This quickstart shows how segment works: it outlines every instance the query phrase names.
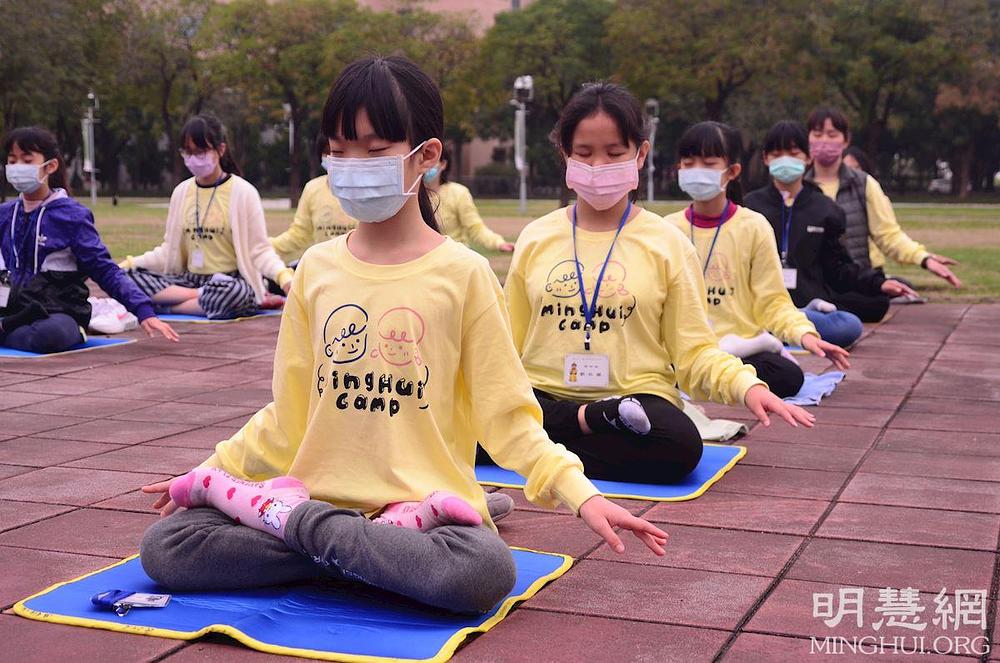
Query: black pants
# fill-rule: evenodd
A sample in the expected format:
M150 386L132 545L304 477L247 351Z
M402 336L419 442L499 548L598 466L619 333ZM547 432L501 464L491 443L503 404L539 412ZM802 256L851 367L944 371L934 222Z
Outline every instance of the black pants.
M765 382L773 393L781 398L793 396L798 393L804 383L804 373L798 365L778 353L768 352L762 352L742 358L743 363L753 366L756 370L758 378Z
M834 293L830 300L838 309L852 313L860 318L862 322L878 322L884 317L890 307L890 297L883 295L867 295L852 291L842 293Z
M663 398L647 394L632 395L641 403L652 426L648 434L640 435L627 431L601 432L585 435L580 428L577 414L580 406L578 402L558 399L544 392L534 390L543 412L543 426L551 439L564 445L581 458L588 478L639 483L666 484L680 481L694 470L702 456L703 444L699 433L693 422L678 408ZM477 457L479 463L494 464L481 447Z

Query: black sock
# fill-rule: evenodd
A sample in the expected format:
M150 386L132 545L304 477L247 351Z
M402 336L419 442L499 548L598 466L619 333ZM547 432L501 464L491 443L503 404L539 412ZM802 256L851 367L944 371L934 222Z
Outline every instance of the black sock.
M47 316L47 312L41 304L34 301L19 312L0 318L0 332L9 333L22 326L30 324Z
M651 428L649 420L644 409L637 399L630 397L619 397L600 400L588 404L584 411L584 417L589 428L595 432L626 431L641 435L647 434Z

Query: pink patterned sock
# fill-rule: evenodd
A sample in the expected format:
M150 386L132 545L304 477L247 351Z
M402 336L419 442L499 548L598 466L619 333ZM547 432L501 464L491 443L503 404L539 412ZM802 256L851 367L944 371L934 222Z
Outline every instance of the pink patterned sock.
M473 507L460 498L448 492L436 491L420 502L401 502L388 505L374 522L393 525L425 532L444 525L478 526L482 524L482 517Z
M282 538L289 513L298 505L309 500L308 491L302 482L292 477L284 476L261 482L250 482L235 478L218 468L198 468L172 482L169 493L174 502L183 507L211 506L230 516L239 524L243 524Z

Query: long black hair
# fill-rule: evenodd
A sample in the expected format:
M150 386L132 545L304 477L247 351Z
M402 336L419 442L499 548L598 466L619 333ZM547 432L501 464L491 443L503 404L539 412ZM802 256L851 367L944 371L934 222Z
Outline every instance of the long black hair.
M233 156L232 146L228 144L225 129L220 120L213 115L202 114L193 116L186 122L181 131L181 142L182 146L187 144L188 138L196 146L203 149L211 149L218 150L221 144L226 143L226 150L220 157L220 167L224 172L236 175L243 175Z
M378 138L393 142L407 142L414 147L432 138L442 139L444 134L443 104L440 92L434 81L411 60L400 56L370 56L354 61L343 70L331 88L323 110L322 131L328 136L342 136L348 140L357 140L356 119L361 110L365 111ZM422 218L429 227L438 230L432 203L421 176L418 186L418 202Z
M449 180L448 176L451 169L451 154L449 148L443 148L439 163L439 184L446 184ZM440 162L444 162L446 164L442 169L440 166Z
M42 154L46 161L54 159L58 162L58 169L48 177L48 184L50 188L63 188L68 190L68 184L66 176L65 161L60 149L55 135L42 127L33 126L16 128L7 133L3 141L3 153L8 155L16 144L22 152L32 152Z
M697 157L716 157L725 159L728 164L741 164L743 149L741 136L736 128L723 123L712 121L703 121L691 126L681 135L678 145L678 159ZM729 200L737 204L742 204L743 193L740 178L733 178L727 186L726 193Z
M609 82L587 83L573 96L563 109L551 137L553 141L567 156L571 154L574 133L580 122L600 112L606 113L615 123L620 133L622 141L625 145L634 144L638 149L647 137L641 109L635 97L623 86Z

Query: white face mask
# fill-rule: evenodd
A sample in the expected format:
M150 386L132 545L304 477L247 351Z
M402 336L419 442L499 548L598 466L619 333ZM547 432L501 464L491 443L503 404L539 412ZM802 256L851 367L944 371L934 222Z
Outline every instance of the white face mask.
M683 168L678 171L678 182L681 189L695 201L704 201L711 200L724 190L724 186L722 182L722 176L725 171L708 168Z
M47 174L40 177L42 170L51 160L40 165L28 164L6 164L5 171L5 176L7 180L13 188L22 193L30 194L35 192L42 184L48 176Z
M426 140L405 155L363 158L348 158L329 156L322 161L328 175L328 182L330 189L348 215L362 222L378 223L394 216L412 196L421 179L421 174L408 188L404 189L404 161L421 149Z

